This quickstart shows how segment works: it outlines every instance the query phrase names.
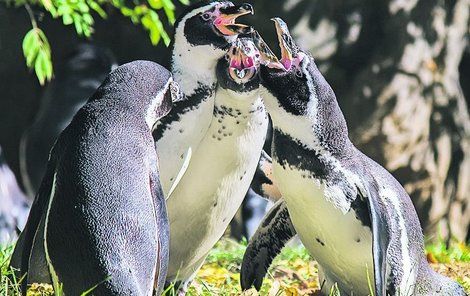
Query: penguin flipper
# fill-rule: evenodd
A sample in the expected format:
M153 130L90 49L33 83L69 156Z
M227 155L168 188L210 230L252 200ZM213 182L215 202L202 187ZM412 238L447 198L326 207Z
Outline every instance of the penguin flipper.
M53 284L49 269L49 266L47 262L44 241L45 222L46 218L46 212L44 212L41 219L36 231L31 248L31 250L28 264L29 268L27 276L27 284L38 283L44 283Z
M285 202L281 199L276 203L266 215L248 245L244 255L241 270L240 279L242 290L247 290L253 285L259 291L265 275L274 258L279 254L281 250L290 239L296 235L296 233L289 215Z
M20 278L29 271L29 261L34 241L34 238L37 231L47 204L49 200L52 189L53 177L56 166L54 148L50 152L50 157L42 183L32 205L25 228L20 235L19 240L18 238L19 243L15 248L13 252L10 267L14 269L17 277ZM22 291L26 294L27 280L22 281Z
M154 203L158 237L157 238L158 243L157 258L155 273L155 284L154 286L156 290L154 295L160 295L165 285L165 281L167 273L169 261L169 236L170 238L169 229L169 224L164 194L160 182L159 175L157 169L157 165L154 165L155 171L150 173L150 183L152 196Z
M374 281L375 291L374 295L381 296L386 296L387 288L386 290L387 280L386 276L387 264L387 252L390 241L389 228L388 220L386 214L381 211L381 208L378 202L380 199L378 190L374 188L367 193L367 204L369 209L370 219L372 226L372 246L374 270ZM363 194L358 190L360 195ZM364 198L362 196L357 198Z
M262 197L272 202L276 202L282 198L281 194L278 188L275 184L273 177L272 170L272 160L270 156L263 150L262 150L256 171L255 172L251 185L252 190Z

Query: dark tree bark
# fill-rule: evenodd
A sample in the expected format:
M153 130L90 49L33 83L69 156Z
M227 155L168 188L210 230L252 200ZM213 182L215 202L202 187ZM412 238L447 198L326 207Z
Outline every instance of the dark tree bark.
M310 50L334 89L347 119L352 140L361 150L388 169L403 185L412 198L426 233L430 238L440 233L445 239L454 236L460 240L467 239L470 220L469 196L470 192L470 120L466 101L460 82L467 81L463 88L468 90L469 76L459 80L459 64L462 72L469 73L468 61L461 59L468 45L470 0L447 1L429 0L402 1L398 0L377 1L339 0L304 0L278 1L256 1L257 7L271 7L265 11L257 10L257 14L279 15L287 21L293 33L303 48ZM280 6L284 8L283 14L275 9Z

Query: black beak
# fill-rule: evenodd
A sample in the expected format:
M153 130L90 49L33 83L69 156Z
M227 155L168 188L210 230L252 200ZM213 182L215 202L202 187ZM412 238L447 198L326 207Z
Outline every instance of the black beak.
M235 23L236 19L241 16L249 14L254 14L254 10L251 4L245 3L240 5L230 6L220 8L220 14L217 18L214 24L218 27L219 31L226 35L231 35L246 34L251 33L253 29L249 26L243 24L239 24Z
M232 17L236 18L240 16L250 14L254 15L254 9L252 5L247 3L242 3L244 4L239 5L224 7L220 9L220 12L225 15L229 15Z
M291 66L293 59L298 55L298 49L293 39L285 22L280 18L276 17L271 19L275 23L276 31L281 52L281 62L287 70Z

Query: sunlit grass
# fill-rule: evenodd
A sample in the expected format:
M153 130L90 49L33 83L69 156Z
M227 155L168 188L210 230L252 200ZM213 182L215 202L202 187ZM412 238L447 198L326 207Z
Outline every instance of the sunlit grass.
M252 290L244 295L267 295L271 296L284 295L288 296L305 295L317 295L319 287L317 276L318 271L316 262L312 260L303 246L299 244L284 248L280 255L275 259L263 283L262 290L258 293ZM206 262L197 275L188 292L189 296L236 295L241 295L239 280L240 267L246 246L246 242L239 243L229 239L222 239L208 255ZM463 285L466 290L470 292L470 248L464 244L453 242L448 248L442 240L426 246L427 256L434 269L445 275L453 278ZM8 262L13 250L12 246L0 247L0 264L1 270L0 295L16 296L20 295L18 282L11 280L12 271L8 269ZM28 292L28 296L51 296L51 286L35 285ZM329 295L340 295L338 291L333 289Z

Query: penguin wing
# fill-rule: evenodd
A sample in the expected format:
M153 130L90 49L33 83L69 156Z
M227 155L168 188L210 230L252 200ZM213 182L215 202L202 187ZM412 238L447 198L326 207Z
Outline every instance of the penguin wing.
M257 290L260 290L264 278L269 267L274 259L289 240L296 235L296 233L289 215L285 202L281 199L276 203L266 215L248 245L243 258L241 269L240 279L242 290L250 289L253 284Z
M164 286L167 273L169 258L169 226L168 217L166 209L165 199L161 185L157 168L157 164L151 166L155 169L150 174L150 190L153 198L156 221L158 250L157 250L155 276L155 285L156 291L155 295L160 295Z
M20 235L19 242L13 253L10 265L16 270L18 270L17 275L21 276L29 271L29 261L34 242L34 238L36 234L50 197L53 184L53 179L56 167L55 146L51 151L45 174L38 192L32 205L27 222L23 231ZM27 280L24 279L22 289L26 290Z
M251 187L257 194L270 201L275 202L282 198L281 194L278 188L275 184L272 172L272 160L270 156L263 150L260 155L260 159L251 184Z
M380 296L386 296L386 273L387 265L386 260L388 247L390 243L389 226L387 214L379 203L380 197L378 188L373 186L367 190L367 202L370 218L372 230L372 246L374 270L375 295ZM364 196L359 189L358 191L360 195L356 198L364 198Z
M184 175L189 165L192 155L192 149L193 148L189 147L184 157L184 160L181 168L178 174L175 178L175 180L172 185L168 193L168 195L166 199L168 200L180 181Z

